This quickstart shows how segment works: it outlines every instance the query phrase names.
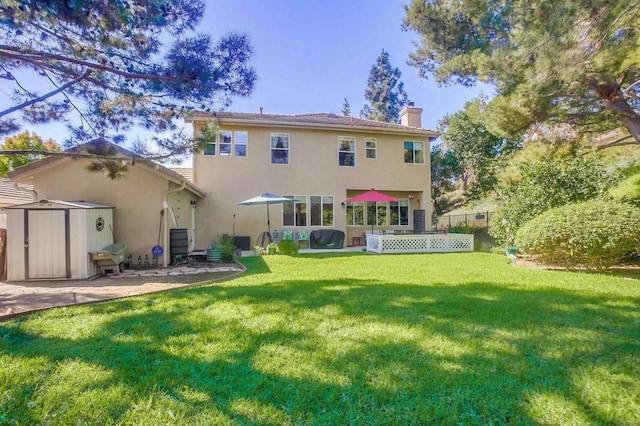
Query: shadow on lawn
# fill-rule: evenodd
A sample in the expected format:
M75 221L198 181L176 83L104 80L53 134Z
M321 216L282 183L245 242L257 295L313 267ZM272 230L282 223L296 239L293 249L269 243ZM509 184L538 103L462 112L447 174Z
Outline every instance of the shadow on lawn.
M40 336L21 327L28 319L0 325L0 354L30 358L41 357L57 364L78 360L109 370L109 378L95 382L90 376L78 378L78 394L68 396L71 400L86 391L125 385L127 397L98 408L105 415L100 421L119 423L135 401L152 401L147 409L161 411L171 407L185 416L183 422L195 422L205 413L220 413L225 419L252 422L344 424L505 423L539 423L546 407L536 407L535 396L551 394L575 412L577 422L616 423L618 413L609 411L589 396L579 378L599 368L610 372L610 388L623 394L640 346L639 299L619 297L591 297L557 289L527 290L480 282L456 286L385 284L351 279L328 281L282 282L272 285L232 287L204 287L151 297L125 300L82 308L94 314L110 313L113 317L84 338L72 339ZM40 376L24 381L16 392L26 396L7 405L5 415L25 424L43 421L26 406L34 399L41 401L48 396L37 391L43 380ZM68 418L58 416L60 423L82 421L78 413ZM63 404L53 395L45 406Z

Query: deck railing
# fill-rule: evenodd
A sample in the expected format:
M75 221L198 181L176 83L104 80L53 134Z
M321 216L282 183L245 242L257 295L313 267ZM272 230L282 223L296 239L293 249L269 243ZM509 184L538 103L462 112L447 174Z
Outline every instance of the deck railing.
M474 250L474 236L471 234L460 234L449 233L445 234L418 234L398 235L390 234L384 235L366 234L366 251L380 254L385 253L418 253L441 252L465 252Z

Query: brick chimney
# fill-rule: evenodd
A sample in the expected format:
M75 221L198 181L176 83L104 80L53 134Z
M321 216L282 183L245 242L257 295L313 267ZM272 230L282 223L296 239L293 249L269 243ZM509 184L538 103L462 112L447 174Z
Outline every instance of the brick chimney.
M409 102L407 106L400 112L401 121L401 125L411 127L421 128L421 116L423 109L421 108L417 108L414 106L414 102Z

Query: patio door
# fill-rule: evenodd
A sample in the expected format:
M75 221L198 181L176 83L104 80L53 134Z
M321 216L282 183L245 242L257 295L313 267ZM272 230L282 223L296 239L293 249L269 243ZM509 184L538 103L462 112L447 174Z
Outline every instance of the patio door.
M68 277L67 228L67 220L68 210L25 210L27 216L25 233L26 243L26 264L27 279L51 279Z

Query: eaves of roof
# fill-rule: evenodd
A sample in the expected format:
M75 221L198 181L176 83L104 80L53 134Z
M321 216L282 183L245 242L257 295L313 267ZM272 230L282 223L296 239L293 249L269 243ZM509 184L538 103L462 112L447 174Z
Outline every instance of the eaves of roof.
M205 192L180 174L150 160L136 156L136 164L146 168L150 171L166 178L170 181L181 186L184 184L185 188L200 198L204 198L206 194ZM54 167L59 162L67 160L71 156L56 156L54 155L40 160L29 163L14 170L9 173L9 178L14 181L19 181L30 177L50 167ZM66 151L66 153L79 152L86 151L87 145L95 143L107 143L113 145L117 151L116 157L134 159L134 153L102 138L100 138Z
M220 112L209 113L200 112L195 112L184 119L188 122L193 122L215 120L221 125L232 124L254 127L285 127L318 130L330 130L407 135L427 137L431 140L438 137L439 133L433 130L405 126L393 123L389 123L324 113L295 115L258 114L248 113Z

